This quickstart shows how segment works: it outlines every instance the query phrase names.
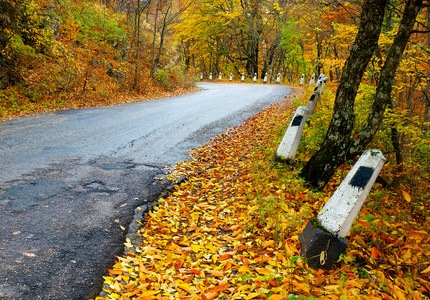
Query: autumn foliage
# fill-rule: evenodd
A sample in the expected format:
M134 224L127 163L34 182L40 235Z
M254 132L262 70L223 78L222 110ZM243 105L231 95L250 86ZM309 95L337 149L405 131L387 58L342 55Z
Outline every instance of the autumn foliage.
M147 10L148 20L141 20L139 49L135 49L136 30L134 20L135 7L128 2L129 7L120 5L120 1L103 4L98 1L71 1L67 0L55 1L18 0L11 2L19 13L16 17L16 25L11 23L5 38L8 44L0 49L4 58L10 62L2 66L2 70L6 70L9 78L6 88L0 90L0 118L71 108L80 108L111 105L177 95L187 92L194 84L194 75L186 71L179 62L176 46L167 38L161 51L158 67L162 72L155 79L150 79L152 41L159 39L158 32L153 33L153 28L149 22L153 19L151 14L155 7L150 6ZM137 50L141 55L137 66L138 82L134 84Z
M296 165L286 166L274 162L273 155L292 115L292 105L302 104L309 94L302 96L296 94L297 98L273 105L237 127L231 129L191 153L192 160L180 163L173 170L172 177L186 176L186 182L176 186L170 196L160 200L160 205L145 218L139 234L143 240L133 245L129 239L125 244L125 255L120 257L105 279L105 296L96 299L391 299L427 299L430 295L430 260L429 219L426 213L429 201L417 202L404 190L391 187L387 189L380 183L375 184L347 238L349 244L347 251L340 259L333 271L316 271L309 268L301 255L299 236L309 218L315 216L345 176L350 166L346 164L322 192L310 190L298 176L300 166L309 154L307 150L317 138L318 111L312 122L317 124L305 127L306 134ZM386 166L381 173L382 182L391 178L390 166ZM330 93L325 94L318 110L324 110L331 98ZM428 187L420 185L421 192L428 193Z

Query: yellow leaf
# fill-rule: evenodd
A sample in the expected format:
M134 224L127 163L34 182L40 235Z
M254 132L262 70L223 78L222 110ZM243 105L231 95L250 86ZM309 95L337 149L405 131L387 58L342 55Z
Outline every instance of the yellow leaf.
M257 268L257 270L256 268L257 272L263 275L270 275L274 273L274 271L272 270L267 269L263 268Z
M189 294L193 294L193 293L188 284L182 283L180 283L176 282L177 286L182 289L189 293Z
M407 202L411 202L411 198L409 194L410 193L406 193L408 192L402 190L402 193L404 197Z
M147 290L149 291L144 291L143 293L138 296L140 297L146 297L154 295L160 292L161 291L151 290Z
M130 248L134 247L133 246L129 238L127 238L125 244L124 242L125 247Z
M421 272L423 274L430 272L430 267L429 265L426 269Z
M267 299L270 300L281 300L285 298L283 296L278 294L279 295L272 295Z
M276 243L272 240L268 241L267 241L263 244L263 248L266 248L271 246L275 244Z
M250 214L255 211L259 209L261 207L258 205L256 205L252 207L248 210L248 214Z
M244 285L240 287L239 287L237 291L239 292L245 290L250 289L253 287L250 285Z
M191 247L192 251L195 252L199 252L202 247L203 246L192 244Z

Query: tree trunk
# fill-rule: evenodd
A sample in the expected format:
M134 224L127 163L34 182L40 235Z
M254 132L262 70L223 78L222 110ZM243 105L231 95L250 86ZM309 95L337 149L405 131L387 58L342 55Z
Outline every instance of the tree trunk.
M140 9L140 0L137 0L137 6L135 20L135 38L136 58L135 71L133 83L132 87L135 91L137 89L138 77L139 65L140 59L139 55L140 39L140 18L141 14Z
M155 57L153 56L152 64L150 73L150 77L154 79L160 59L161 54L164 46L164 42L166 34L168 23L168 16L172 5L171 1L167 9L163 18L163 22L161 31L160 36L160 42L157 50L157 54Z
M369 143L378 130L383 119L385 110L391 99L391 94L396 72L412 31L417 16L423 4L421 0L408 0L405 5L403 16L398 30L383 66L376 90L372 107L365 124L358 134L353 137L351 136L354 123L353 105L357 89L360 82L356 73L351 73L354 67L363 66L363 60L355 52L360 51L368 53L375 50L377 39L381 30L382 20L387 0L381 1L369 0L364 3L359 32L353 46L342 73L341 81L337 92L332 120L327 134L320 148L302 170L302 174L314 187L323 188L340 165L347 160L360 154ZM367 59L366 66L370 59L371 54ZM358 70L364 72L365 67ZM367 49L359 46L369 47ZM355 85L355 89L350 88Z
M430 100L428 95L430 94L430 87L428 83L426 87L423 91L425 108L424 112L424 115L422 129L423 131L428 132L429 128L429 125L425 123L428 123L430 119L430 108L429 110L430 104ZM427 9L427 26L430 26L430 9ZM427 47L430 47L430 31L427 35ZM430 64L430 56L427 51L427 63ZM427 77L428 79L430 75L430 71L427 71Z
M336 170L338 166L344 162L347 156L347 151L351 144L351 135L354 125L355 116L354 113L354 103L358 88L365 70L376 48L381 30L387 0L366 0L363 6L360 24L358 32L350 53L345 63L340 82L336 95L332 119L328 131L320 148L311 158L301 171L301 176L305 178L312 186L322 189L327 183Z
M429 132L429 127L428 123L430 120L430 108L429 110L430 104L430 100L429 96L425 93L424 92L425 100L424 98L425 104L424 118L423 121L422 130L427 132L428 130Z
M360 131L349 152L351 157L352 156L360 154L369 143L378 130L382 122L385 110L391 99L392 88L395 82L395 75L401 60L402 55L408 43L410 35L412 34L415 21L423 4L423 0L408 0L406 3L403 15L398 32L395 37L392 45L389 51L380 75L372 107L366 122Z
M153 80L155 77L155 61L156 57L155 53L156 45L156 37L158 16L160 4L160 0L158 0L156 5L156 9L154 21L154 26L153 31L154 29L153 36L152 53L152 57L151 61L152 61L150 73L150 76Z

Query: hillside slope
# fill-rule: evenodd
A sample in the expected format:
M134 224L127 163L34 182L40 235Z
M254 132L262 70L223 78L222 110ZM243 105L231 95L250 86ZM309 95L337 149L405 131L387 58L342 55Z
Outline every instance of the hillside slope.
M139 59L137 84L133 86L136 64L136 55L134 21L135 9L105 6L97 2L78 0L74 1L66 0L19 0L10 2L0 1L3 12L0 16L0 26L4 28L5 33L0 39L0 62L1 68L7 87L0 89L0 118L4 120L10 117L69 108L79 108L111 105L177 95L192 90L195 76L187 73L182 66L173 41L167 39L155 79L150 78L151 57L153 34L153 27L145 20L141 21L140 32Z

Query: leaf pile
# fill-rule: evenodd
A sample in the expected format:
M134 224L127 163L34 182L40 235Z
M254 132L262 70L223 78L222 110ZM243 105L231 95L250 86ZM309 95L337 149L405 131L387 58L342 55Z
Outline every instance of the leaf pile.
M300 254L300 245L298 238L309 217L314 216L320 209L341 179L339 174L324 192L314 192L307 189L297 177L299 168L279 166L273 163L273 154L292 115L291 100L273 105L242 124L213 139L203 147L192 151L192 160L178 164L175 168L174 176L185 176L187 181L176 188L169 197L160 200L160 205L145 218L143 227L139 232L142 242L134 246L128 239L125 245L128 253L119 259L105 279L105 298L99 297L95 299L302 299L393 299L426 299L430 294L429 270L429 248L428 227L408 231L405 221L399 222L403 209L402 205L388 206L397 196L384 196L379 205L390 210L389 222L365 206L351 231L347 253L343 255L333 271L324 272L309 269ZM420 224L409 222L410 226L419 228ZM371 203L377 195L369 195Z

